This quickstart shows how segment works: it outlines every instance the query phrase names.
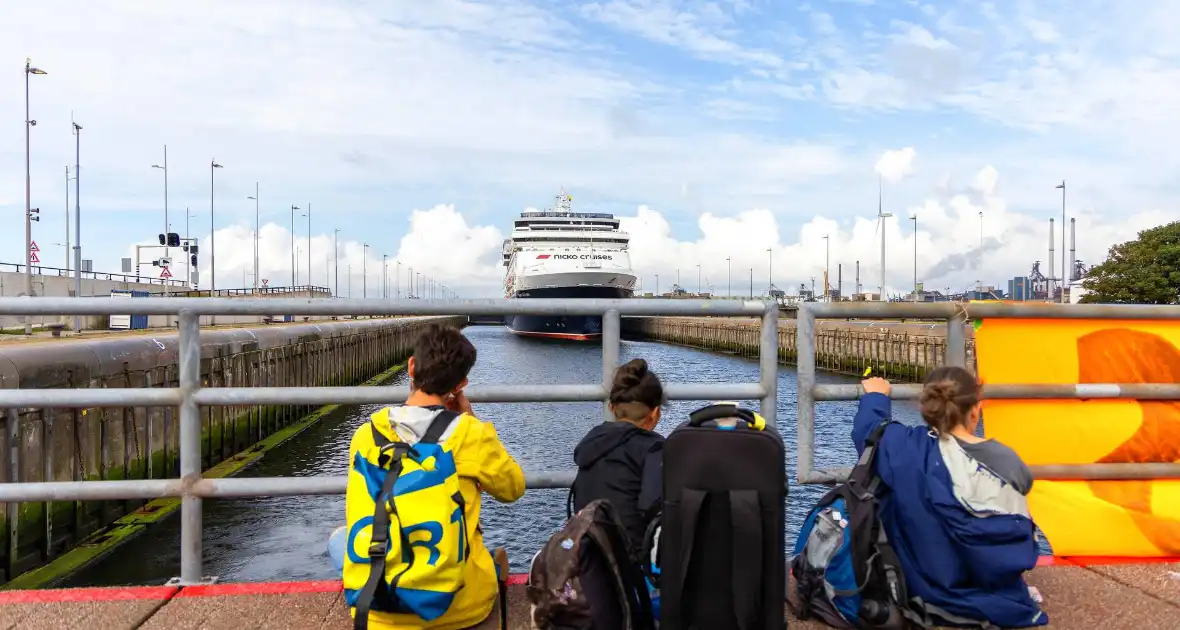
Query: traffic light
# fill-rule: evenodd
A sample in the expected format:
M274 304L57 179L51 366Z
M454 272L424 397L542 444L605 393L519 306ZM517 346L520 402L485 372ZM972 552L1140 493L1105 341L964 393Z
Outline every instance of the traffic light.
M180 244L180 236L176 233L168 233L168 241L167 245L170 247L178 247Z
M195 254L199 253L199 246L196 244L186 244L183 246L185 251L191 254Z
M193 254L191 257L191 265L194 266L194 267L198 265L197 259L197 255Z
M166 238L164 234L158 234L159 245L164 246L166 243Z

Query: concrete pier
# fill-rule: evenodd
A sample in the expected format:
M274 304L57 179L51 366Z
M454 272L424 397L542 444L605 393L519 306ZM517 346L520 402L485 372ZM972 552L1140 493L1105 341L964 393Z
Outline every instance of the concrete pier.
M177 412L171 407L118 407L85 409L0 409L0 483L17 482L177 478L179 474ZM444 319L463 326L467 318L419 318L373 319L203 331L201 335L201 379L209 387L307 387L357 385L404 361L410 355L415 334L429 322ZM178 342L176 333L117 335L0 345L0 388L36 389L114 387L176 387ZM0 520L0 584L50 562L84 542L91 544L97 531L100 538L121 535L129 528L103 529L121 519L147 517L139 512L144 501L69 502L7 504ZM256 448L261 441L299 422L313 409L295 406L202 407L201 451L203 471ZM161 500L150 505L166 506L169 500Z
M818 369L858 376L871 366L874 375L900 381L921 382L930 371L944 363L947 342L945 325L913 322L819 321L816 327L816 364ZM759 324L753 320L732 318L636 317L622 320L623 332L628 336L684 345L756 358L758 354ZM779 320L778 357L780 362L791 365L797 364L798 346L794 320ZM975 356L973 330L968 326L965 330L968 366L974 366Z

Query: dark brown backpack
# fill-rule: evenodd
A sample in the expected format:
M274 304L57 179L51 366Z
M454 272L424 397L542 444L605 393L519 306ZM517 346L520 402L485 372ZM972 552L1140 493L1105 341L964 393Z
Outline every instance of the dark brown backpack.
M642 574L631 561L625 530L612 505L604 500L596 500L587 505L568 520L561 530L554 534L533 559L528 578L527 595L531 605L532 629L537 630L648 630L654 627L649 596Z

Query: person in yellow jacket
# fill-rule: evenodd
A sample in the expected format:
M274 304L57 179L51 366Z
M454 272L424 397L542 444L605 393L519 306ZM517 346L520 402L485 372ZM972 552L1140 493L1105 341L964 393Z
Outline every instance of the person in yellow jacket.
M480 624L492 613L498 593L497 567L484 543L479 521L481 489L502 503L517 501L525 490L523 471L505 449L492 425L476 418L463 391L477 351L458 329L433 324L420 336L407 366L412 392L404 405L381 409L355 432L349 450L349 471L346 498L347 529L343 567L345 598L354 616L367 609L368 628L455 630ZM373 560L374 529L384 522L389 530L384 560ZM381 579L371 579L371 567L384 563ZM376 510L377 497L383 498L386 510ZM400 474L384 484L393 468Z

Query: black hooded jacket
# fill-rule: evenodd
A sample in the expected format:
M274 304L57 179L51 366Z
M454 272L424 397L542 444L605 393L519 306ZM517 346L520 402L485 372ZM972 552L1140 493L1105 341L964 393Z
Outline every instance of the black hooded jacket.
M575 512L596 499L608 499L618 513L627 531L634 560L639 561L642 555L645 531L649 521L659 513L662 507L662 451L665 438L657 433L642 429L628 422L618 421L603 423L591 429L574 450L574 458L578 470L573 486L573 500Z

